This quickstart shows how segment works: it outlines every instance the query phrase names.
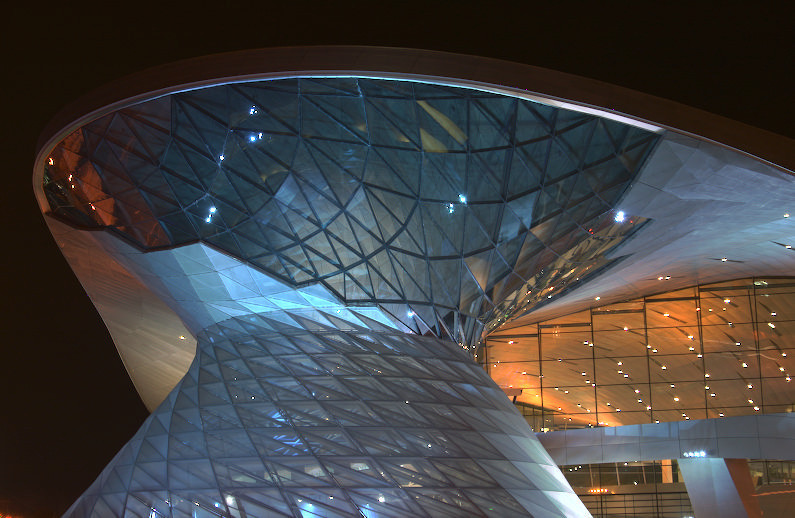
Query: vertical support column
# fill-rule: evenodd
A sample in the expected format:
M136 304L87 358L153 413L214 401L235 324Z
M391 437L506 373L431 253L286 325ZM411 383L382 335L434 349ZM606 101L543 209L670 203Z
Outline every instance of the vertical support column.
M761 512L757 501L753 493L753 486L748 469L747 461L743 459L699 458L684 458L678 460L679 465L696 518L703 518L719 516L723 518L761 518Z
M661 460L662 483L673 483L673 477L672 462L669 458L665 460Z

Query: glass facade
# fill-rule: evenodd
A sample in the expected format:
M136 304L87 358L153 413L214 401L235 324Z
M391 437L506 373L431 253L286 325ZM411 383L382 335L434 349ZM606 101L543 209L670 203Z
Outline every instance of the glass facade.
M691 503L680 472L676 460L666 461L643 461L560 466L562 471L594 518L677 518L690 517L694 515Z
M791 412L794 406L792 385L795 326L795 278L757 278L702 285L590 309L553 320L502 330L490 336L478 359L502 388L522 389L515 402L536 431L595 426L609 426L724 417L749 414Z
M587 282L622 257L619 247L648 221L622 211L620 205L661 135L591 115L488 92L418 82L342 77L305 77L220 85L177 93L129 106L85 124L58 144L48 156L42 183L52 215L78 228L107 231L144 252L96 241L169 304L199 340L196 358L182 381L67 514L71 516L367 516L584 516L586 505L595 516L688 516L693 510L673 460L557 467L532 432L793 411L790 361L795 348L795 278L742 279L665 292L666 277L659 277L660 293L531 324L513 320ZM751 464L760 489L789 481L790 465ZM486 373L461 348L475 352ZM500 388L516 396L512 407Z
M370 328L337 321L334 315L318 313L319 319L287 311L233 318L209 327L199 334L197 356L185 377L65 516L71 517L142 516L151 518L362 517L548 516L564 518L587 515L585 509L537 439L491 379L457 344L435 338L405 334L372 322ZM326 325L336 320L339 330Z
M86 124L55 147L47 163L43 186L53 215L82 227L105 228L146 250L203 241L249 263L289 285L302 286L319 282L348 304L376 304L414 332L444 337L468 346L519 312L548 301L610 263L606 255L644 222L640 217L614 221L615 206L659 139L659 135L599 117L487 92L417 82L353 78L297 78L216 86L174 94L125 108Z

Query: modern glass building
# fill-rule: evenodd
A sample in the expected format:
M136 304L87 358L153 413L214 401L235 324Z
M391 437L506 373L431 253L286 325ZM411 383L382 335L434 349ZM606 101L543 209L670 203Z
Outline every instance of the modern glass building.
M66 516L236 517L562 516L761 516L759 490L786 478L795 442L790 375L794 231L787 211L795 196L789 140L654 98L566 75L494 60L412 50L330 47L264 50L213 56L144 72L95 92L58 115L42 137L34 171L34 189L50 229L102 316L151 415Z

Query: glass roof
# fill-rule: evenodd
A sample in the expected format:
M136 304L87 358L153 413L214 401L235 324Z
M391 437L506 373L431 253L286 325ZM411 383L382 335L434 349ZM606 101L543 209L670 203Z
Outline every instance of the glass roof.
M617 122L530 101L475 90L415 82L356 78L295 78L216 86L170 95L125 108L86 124L55 146L43 179L52 214L81 227L106 227L144 250L171 247L201 240L246 261L294 287L320 282L349 304L376 304L414 330L474 345L484 331L539 303L572 286L610 263L605 256L643 222L638 218L615 218L618 202L660 136Z

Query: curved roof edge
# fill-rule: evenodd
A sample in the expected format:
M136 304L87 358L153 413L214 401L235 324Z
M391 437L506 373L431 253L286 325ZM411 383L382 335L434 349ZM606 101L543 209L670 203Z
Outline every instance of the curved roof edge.
M596 110L599 115L647 124L717 143L736 150L789 172L795 171L795 155L788 151L795 148L795 140L733 120L668 100L588 78L510 61L444 52L401 48L354 46L315 46L270 48L215 54L157 66L113 81L85 95L58 112L42 133L37 144L37 161L43 160L42 153L70 132L86 122L122 107L170 93L222 83L311 75L358 75L397 79L434 81L452 85L486 89L516 96L569 104L574 107ZM34 185L38 185L41 166L34 169Z

